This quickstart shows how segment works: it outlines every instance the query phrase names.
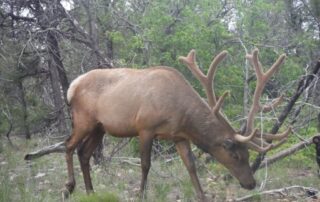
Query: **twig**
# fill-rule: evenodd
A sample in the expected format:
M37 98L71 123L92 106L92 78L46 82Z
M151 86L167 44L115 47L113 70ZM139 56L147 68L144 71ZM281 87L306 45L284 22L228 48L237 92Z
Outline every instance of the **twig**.
M136 158L124 157L112 157L113 159L117 159L122 163L127 163L131 165L137 166L141 166L141 165L140 161L141 162L140 158Z
M303 191L305 193L312 193L313 195L314 196L318 194L319 194L319 190L311 187L306 187L297 185L293 185L293 186L276 189L264 191L262 192L256 193L239 198L231 200L229 201L235 202L244 201L248 201L248 199L254 198L258 196L267 195L281 195L282 197L285 196L289 196L289 191L296 190L295 192L299 190Z

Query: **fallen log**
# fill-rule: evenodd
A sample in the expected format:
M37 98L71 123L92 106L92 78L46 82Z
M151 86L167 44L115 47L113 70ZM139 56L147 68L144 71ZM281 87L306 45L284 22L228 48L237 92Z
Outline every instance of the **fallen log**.
M283 150L276 154L268 158L265 158L262 162L259 167L259 169L263 168L267 165L269 166L277 161L295 153L300 150L305 148L312 144L312 139L313 137L310 138L302 141L294 145L287 149Z
M64 153L66 151L65 142L63 141L58 143L57 143L53 145L48 146L40 149L40 150L26 154L24 158L24 160L32 160L43 156L52 153Z

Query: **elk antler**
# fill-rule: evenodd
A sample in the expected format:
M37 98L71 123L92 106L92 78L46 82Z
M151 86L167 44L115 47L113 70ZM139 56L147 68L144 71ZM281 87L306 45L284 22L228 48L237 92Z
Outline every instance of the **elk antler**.
M254 124L254 118L256 114L260 111L267 112L271 110L278 105L284 100L282 95L278 98L272 101L272 103L267 105L261 106L260 102L260 98L262 94L264 88L267 82L276 71L278 71L286 56L284 54L280 56L267 72L263 72L261 65L258 58L258 49L255 49L252 54L248 54L246 57L254 68L257 78L257 82L253 98L253 102L250 110L248 116L248 118L244 135L239 134L235 134L234 138L239 142L246 143L248 146L250 148L261 153L265 153L269 150L279 146L285 142L287 137L291 131L291 127L281 134L274 135L268 134L260 134L260 137L258 137L258 129L253 130ZM214 113L218 113L225 98L230 92L226 92L217 100L214 92L213 83L216 70L218 65L227 56L227 51L223 51L216 56L212 62L209 68L207 75L202 72L196 62L195 50L191 50L186 57L179 57L179 61L185 64L191 71L194 76L198 79L205 90L208 100L209 106L212 107ZM277 144L273 144L269 143L273 140L280 140Z
M252 54L248 54L246 57L250 62L253 67L256 74L257 80L255 91L253 97L253 102L249 112L246 126L245 137L252 133L254 126L254 116L260 111L266 112L271 110L275 107L279 105L283 100L283 95L273 101L271 104L267 105L261 106L260 101L261 96L267 82L275 72L277 72L283 63L286 56L285 54L282 54L271 67L270 69L265 72L263 72L261 65L258 58L258 49L255 49ZM247 143L250 148L259 152L266 152L269 150L279 146L285 142L287 138L286 138L291 132L291 126L286 131L280 134L273 135L269 134L262 134L259 138L255 137L251 139ZM281 140L276 145L269 143L273 140ZM259 146L259 142L261 145L263 146Z
M260 110L267 109L271 109L277 105L278 105L281 100L283 99L282 96L278 99L278 101L273 102L270 106L264 107L261 106L260 102L260 98L262 94L264 88L267 82L276 71L278 71L286 56L285 54L282 54L277 60L271 67L268 71L264 73L258 58L258 49L255 49L252 54L249 54L245 57L249 60L255 71L257 79L257 82L255 90L253 97L253 102L251 108L249 112L246 126L246 130L245 134L248 134L252 132L254 125L254 117Z
M196 62L195 54L195 50L191 50L188 54L187 57L179 57L179 61L185 64L190 70L195 77L199 80L201 84L204 88L208 99L209 106L213 108L217 105L217 102L213 87L213 82L215 74L218 64L224 60L227 55L227 51L223 51L216 56L210 65L209 69L206 76L202 71L201 71ZM225 98L226 94L224 94L218 106L220 107L224 98ZM219 111L219 108L215 108L214 111Z

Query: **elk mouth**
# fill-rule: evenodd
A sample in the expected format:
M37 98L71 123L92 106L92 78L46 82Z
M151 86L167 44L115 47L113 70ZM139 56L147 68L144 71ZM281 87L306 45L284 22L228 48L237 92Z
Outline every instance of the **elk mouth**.
M251 190L255 188L256 184L255 182L248 184L244 184L240 183L241 187L248 190Z

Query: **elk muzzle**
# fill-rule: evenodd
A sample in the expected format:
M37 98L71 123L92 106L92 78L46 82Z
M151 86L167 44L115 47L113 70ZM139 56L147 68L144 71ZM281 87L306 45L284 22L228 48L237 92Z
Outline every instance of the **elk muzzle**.
M255 188L256 184L255 180L253 180L253 181L247 184L244 184L240 182L241 187L248 190L251 190Z
M242 169L238 169L235 171L231 171L231 172L238 180L242 188L249 190L251 190L255 188L256 184L256 182L253 176L253 173L250 167Z

